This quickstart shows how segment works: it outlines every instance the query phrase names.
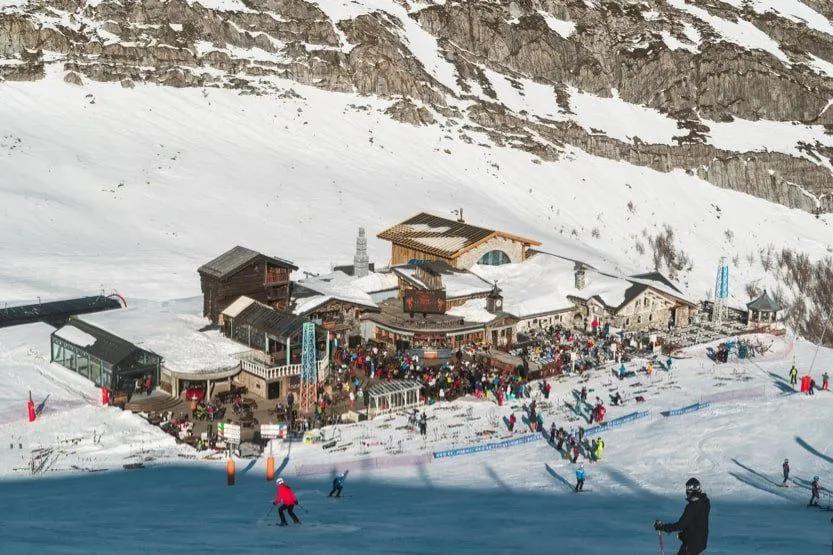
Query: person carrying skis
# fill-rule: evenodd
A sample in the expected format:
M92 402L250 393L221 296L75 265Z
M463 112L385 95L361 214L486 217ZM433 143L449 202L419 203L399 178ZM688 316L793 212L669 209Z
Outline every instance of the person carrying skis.
M790 471L789 460L785 458L783 465L782 464L783 476L783 486L786 487L789 485L787 483L788 481Z
M678 532L678 537L682 543L677 555L698 555L706 549L708 537L708 524L710 508L710 502L706 494L701 491L700 482L695 478L691 478L686 483L686 498L688 502L682 515L678 521L674 523L666 524L659 520L655 521L654 528L660 532Z
M288 512L293 521L297 524L302 523L294 513L294 507L298 505L298 501L296 496L290 487L286 484L282 478L278 478L276 481L277 486L275 498L272 505L278 506L278 513L280 520L279 526L287 526L287 522L284 513Z
M798 381L798 371L794 364L789 371L790 385L794 387L795 387Z
M581 463L576 471L576 478L577 482L575 488L575 492L579 492L583 491L583 487L586 477L583 463Z
M333 485L332 489L328 495L328 497L332 497L335 493L335 497L340 497L346 477L349 471L344 470L344 472L336 476L333 481Z
M819 476L814 476L813 480L811 483L811 497L808 507L813 506L818 506L818 503L820 496L819 494L821 489L819 481Z

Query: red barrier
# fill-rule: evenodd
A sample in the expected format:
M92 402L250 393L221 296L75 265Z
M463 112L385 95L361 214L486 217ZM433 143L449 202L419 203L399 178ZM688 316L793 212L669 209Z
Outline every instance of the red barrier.
M108 388L106 387L101 387L101 397L102 405L107 406L109 405L110 399L110 393Z
M810 376L806 375L801 378L800 389L801 393L808 393L810 389L810 383L811 379Z
M227 473L227 485L231 486L235 485L235 473L236 469L234 461L230 457L227 461L226 469Z

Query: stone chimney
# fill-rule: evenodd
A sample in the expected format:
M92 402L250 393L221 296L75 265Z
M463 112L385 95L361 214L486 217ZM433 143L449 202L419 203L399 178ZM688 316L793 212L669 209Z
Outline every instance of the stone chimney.
M585 288L587 284L587 267L583 264L579 262L576 262L574 268L574 273L575 289L581 290Z
M367 241L364 228L360 226L358 236L356 240L356 251L353 262L355 277L363 277L368 275L369 271L369 258L367 252Z

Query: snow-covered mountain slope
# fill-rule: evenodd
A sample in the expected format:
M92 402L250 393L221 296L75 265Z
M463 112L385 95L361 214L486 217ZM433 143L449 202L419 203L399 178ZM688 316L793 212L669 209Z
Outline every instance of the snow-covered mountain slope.
M678 168L694 172L711 183L810 211L831 211L833 201L830 157L833 143L825 128L833 121L833 39L830 7L815 0L753 3L676 0L569 2L558 0L423 0L240 0L230 1L154 0L140 3L111 0L13 0L0 3L0 79L39 80L51 66L59 69L68 83L80 85L91 80L118 82L128 88L141 81L176 87L225 87L257 94L274 90L277 77L333 91L354 92L397 100L386 113L409 123L454 127L454 122L486 132L490 143L513 146L547 159L566 157L574 146L595 155L665 171Z
M535 236L550 250L622 271L660 269L678 279L697 300L712 289L714 268L721 255L731 260L735 305L766 286L792 306L789 316L793 327L816 338L833 302L823 284L830 269L831 138L828 132L833 80L823 69L833 63L828 7L812 0L784 4L659 0L639 2L331 0L274 0L118 2L114 0L14 0L0 3L0 236L5 263L0 270L0 303L107 289L158 300L196 294L196 265L237 242L294 259L313 272L350 259L355 228L364 224L372 233L416 211L448 212L462 206L470 221ZM371 253L380 264L387 260L384 245L371 240Z
M696 475L712 502L708 553L823 554L830 546L830 512L807 508L809 479L818 474L824 487L830 483L833 442L829 427L818 425L833 416L829 391L810 396L790 392L786 373L792 363L815 376L833 364L833 352L793 338L761 338L773 347L764 357L714 366L699 345L674 362L673 369L618 381L603 371L593 371L587 380L572 377L554 381L550 403L537 399L546 429L554 422L569 429L581 423L563 401L572 402L572 390L586 385L592 399L618 388L629 400L624 407L609 407L607 419L649 409L650 416L605 432L606 449L602 462L586 464L588 493L571 493L575 468L543 440L503 449L444 459L431 459L431 451L475 445L528 434L520 418L514 435L500 422L513 411L520 416L520 403L512 402L501 408L490 402L464 400L428 406L428 438L404 430L406 415L324 430L328 437L336 434L345 450L323 450L320 445L274 444L279 471L300 497L302 526L284 530L269 526L274 485L264 480L265 459L237 461L237 485L226 487L223 462L184 461L185 453L135 416L87 404L86 396L95 392L73 373L36 357L44 335L40 325L0 330L0 374L8 385L0 402L0 473L5 512L0 541L7 553L29 552L34 547L67 553L224 551L263 552L285 547L297 552L354 552L423 553L446 551L515 553L526 552L653 553L658 549L653 520L674 521L682 512L684 481ZM34 424L26 424L23 398L30 387L38 398L48 391L53 402ZM46 469L31 477L27 469L30 451L44 446L55 449ZM350 470L343 499L327 499L333 469ZM660 412L708 400L712 405L696 413L665 418ZM780 488L783 458L789 458L792 469L790 488ZM143 470L121 471L122 464L150 458ZM676 551L677 539L664 537L665 552ZM634 403L635 391L646 397L646 403ZM820 505L832 502L825 492Z
M677 276L696 300L712 289L715 264L723 254L731 260L734 302L746 302L745 284L774 288L778 276L762 266L762 251L792 248L818 261L829 255L833 240L829 215L818 217L710 184L681 170L665 173L590 155L575 148L558 160L544 161L517 149L484 145L488 138L466 129L475 140L470 144L435 126L416 127L391 120L380 113L391 102L347 93L332 93L283 81L284 91L258 97L219 89L175 89L149 84L127 90L115 84L91 82L83 88L66 86L57 74L33 83L0 84L0 119L5 127L0 168L0 239L6 263L0 268L0 289L4 301L50 298L115 289L130 297L165 299L198 295L197 266L237 243L295 260L306 270L322 271L351 259L356 229L362 224L372 234L421 210L448 215L453 208L464 207L468 221L538 238L545 250L578 258L608 269L635 272L654 268L651 240L668 228L674 230L673 245L693 263ZM389 245L371 238L370 254L379 264L388 263Z

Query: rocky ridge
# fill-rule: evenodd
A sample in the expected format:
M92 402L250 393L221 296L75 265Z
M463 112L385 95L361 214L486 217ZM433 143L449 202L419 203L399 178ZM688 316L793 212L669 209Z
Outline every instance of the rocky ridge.
M120 82L125 88L144 82L173 87L224 87L255 95L284 90L296 82L336 92L356 92L390 99L387 115L415 125L440 125L470 141L473 134L486 135L493 144L522 149L544 159L557 159L573 148L665 172L678 169L693 173L714 184L811 212L833 212L833 141L798 141L794 152L718 147L710 143L710 132L719 123L762 120L812 126L826 133L833 129L833 36L796 17L733 0L645 0L640 2L575 0L461 1L343 0L206 0L205 5L185 0L36 0L0 8L0 80L34 80L43 78L48 66L59 67L69 85L83 85L85 80ZM650 142L634 134L626 140L581 124L574 115L571 99L579 92L650 108L676 122L679 131L670 142ZM511 105L498 84L529 100L534 86L550 89L552 105L546 115ZM824 20L833 17L833 9L824 2L805 1ZM759 41L743 45L727 30L738 28Z

